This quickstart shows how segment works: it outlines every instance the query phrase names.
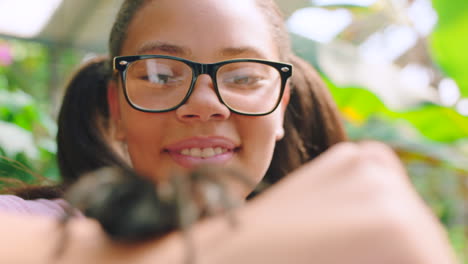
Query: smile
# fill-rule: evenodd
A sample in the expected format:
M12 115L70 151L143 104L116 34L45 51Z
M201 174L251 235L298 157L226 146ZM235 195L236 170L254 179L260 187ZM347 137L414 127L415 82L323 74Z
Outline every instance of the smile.
M180 151L180 154L187 156L198 158L208 158L228 152L228 149L220 147L210 147L206 148L185 148Z
M240 149L240 147L231 140L221 137L196 137L192 138L186 139L170 145L164 148L163 152L167 153L172 159L174 161L181 166L187 168L192 168L200 165L209 164L214 164L221 165L231 160Z

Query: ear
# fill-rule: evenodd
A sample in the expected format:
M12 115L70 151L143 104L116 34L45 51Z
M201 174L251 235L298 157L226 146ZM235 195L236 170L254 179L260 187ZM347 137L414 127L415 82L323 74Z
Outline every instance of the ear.
M119 100L119 94L118 83L114 80L108 81L107 93L107 97L109 108L111 128L112 134L111 132L113 138L119 141L125 141L125 135L121 119L121 112Z
M284 93L282 99L280 103L281 119L281 123L279 127L277 129L275 133L275 137L277 141L281 140L284 136L285 133L284 128L284 118L285 112L289 103L290 99L290 90L289 81L286 85Z

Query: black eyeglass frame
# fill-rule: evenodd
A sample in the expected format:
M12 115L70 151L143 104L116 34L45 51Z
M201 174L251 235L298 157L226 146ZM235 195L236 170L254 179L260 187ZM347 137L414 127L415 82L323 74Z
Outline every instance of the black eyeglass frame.
M292 74L292 65L290 64L266 60L256 59L233 59L209 64L199 63L177 57L164 55L135 55L131 56L118 56L113 58L113 67L114 71L119 71L123 87L125 97L130 106L137 110L144 112L157 113L168 112L176 109L186 103L193 91L199 75L204 74L208 74L212 80L218 100L232 112L237 114L251 116L262 116L267 115L276 110L282 99L288 78L290 78ZM127 93L126 80L126 74L129 66L135 61L147 59L158 59L156 58L174 60L182 62L189 66L192 70L192 79L189 90L180 103L175 106L168 109L158 110L146 109L132 103ZM240 112L232 108L227 104L223 100L218 89L216 76L218 69L224 65L239 62L252 62L264 64L274 67L279 73L281 78L281 90L277 101L272 110L264 113L248 113Z

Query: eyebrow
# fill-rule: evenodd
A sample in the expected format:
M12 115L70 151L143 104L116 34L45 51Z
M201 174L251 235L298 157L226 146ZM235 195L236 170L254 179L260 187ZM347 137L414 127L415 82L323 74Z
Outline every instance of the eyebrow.
M264 55L264 53L260 51L261 50L248 46L244 46L246 47L231 47L223 49L220 53L220 55L228 57L231 56L237 56L244 55L256 57L260 58L265 59L268 57Z
M142 46L137 50L137 54L141 54L150 53L160 52L167 53L171 55L189 57L192 53L190 48L177 45L171 43L155 41L157 42L153 42L147 43ZM244 56L254 57L262 59L266 59L267 58L262 51L256 48L248 46L242 47L229 47L222 49L219 53L220 56L227 57L239 56L246 55Z
M150 42L152 43L147 43L145 44L137 50L137 54L142 54L152 52L157 52L155 51L167 53L172 55L185 56L189 56L191 53L190 49L185 47L180 46L169 43L163 42Z

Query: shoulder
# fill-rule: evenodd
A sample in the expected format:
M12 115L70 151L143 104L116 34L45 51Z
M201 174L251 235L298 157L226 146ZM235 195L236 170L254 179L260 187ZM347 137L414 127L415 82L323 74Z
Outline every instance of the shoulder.
M45 199L25 200L17 196L11 195L0 195L0 212L17 213L23 214L38 215L53 217L58 218L64 214L67 207L67 203L62 199L55 199L51 200Z

